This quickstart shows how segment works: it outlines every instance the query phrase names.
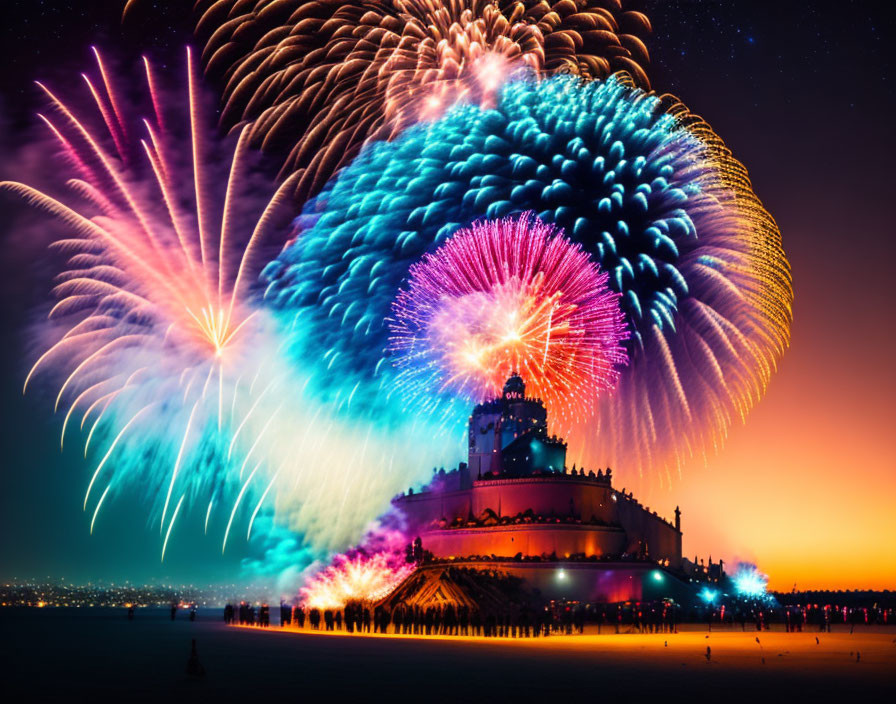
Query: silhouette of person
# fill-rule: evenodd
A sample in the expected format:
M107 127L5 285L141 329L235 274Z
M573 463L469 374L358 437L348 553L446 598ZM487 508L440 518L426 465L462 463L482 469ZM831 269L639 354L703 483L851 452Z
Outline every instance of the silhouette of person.
M196 640L192 639L191 651L186 668L186 674L190 677L200 678L205 676L205 669L199 661L197 651Z

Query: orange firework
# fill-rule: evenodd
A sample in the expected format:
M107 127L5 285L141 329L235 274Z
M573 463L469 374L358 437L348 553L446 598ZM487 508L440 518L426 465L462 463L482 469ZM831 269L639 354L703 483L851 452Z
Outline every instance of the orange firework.
M207 39L203 57L209 72L224 79L224 123L252 121L250 139L262 148L288 151L283 173L302 172L295 191L300 202L318 192L338 169L352 159L367 139L389 139L419 119L436 119L459 100L489 105L501 83L518 70L542 74L571 73L591 80L626 70L639 85L649 86L644 68L650 60L642 39L651 29L644 14L623 9L621 0L448 0L401 0L344 2L340 0L203 0L196 5L202 12L196 31Z

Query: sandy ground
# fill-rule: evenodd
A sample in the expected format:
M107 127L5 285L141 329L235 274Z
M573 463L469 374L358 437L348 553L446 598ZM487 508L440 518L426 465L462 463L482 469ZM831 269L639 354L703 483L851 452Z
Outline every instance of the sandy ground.
M0 609L3 672L0 699L11 701L252 701L268 696L285 696L291 701L435 701L468 702L541 701L570 696L617 701L794 701L801 702L842 701L846 697L861 697L860 701L896 701L896 629L857 629L855 633L712 632L686 629L678 634L592 634L524 640L343 635L223 626L216 613L204 613L192 624L183 613L172 623L165 612L140 610L132 623L117 611ZM184 673L193 637L206 677L191 680Z

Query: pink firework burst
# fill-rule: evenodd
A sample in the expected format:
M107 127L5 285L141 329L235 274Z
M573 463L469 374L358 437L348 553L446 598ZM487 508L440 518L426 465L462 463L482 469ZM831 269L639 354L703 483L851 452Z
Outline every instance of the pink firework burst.
M621 368L629 361L622 344L629 336L616 294L607 287L607 276L580 246L567 239L560 230L527 213L519 217L479 222L449 238L441 247L411 267L408 288L400 291L393 305L390 346L403 385L423 395L437 389L478 402L497 395L510 374L517 371L553 414L566 421L577 421L592 415L598 395L614 388Z
M404 579L413 571L414 565L403 563L393 553L383 552L370 555L360 552L353 554L336 555L332 564L311 578L300 590L300 599L307 607L322 609L343 608L348 602L374 602L385 597Z

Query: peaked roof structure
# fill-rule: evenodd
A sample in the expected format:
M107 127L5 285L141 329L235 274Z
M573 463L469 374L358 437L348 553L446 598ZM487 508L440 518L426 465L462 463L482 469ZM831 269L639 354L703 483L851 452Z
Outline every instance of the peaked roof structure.
M456 608L462 606L483 610L503 610L508 602L523 603L528 600L521 579L504 573L451 567L439 567L415 571L380 604L391 609L400 604L409 607L419 607L423 609L451 605Z

